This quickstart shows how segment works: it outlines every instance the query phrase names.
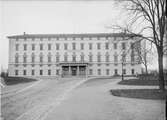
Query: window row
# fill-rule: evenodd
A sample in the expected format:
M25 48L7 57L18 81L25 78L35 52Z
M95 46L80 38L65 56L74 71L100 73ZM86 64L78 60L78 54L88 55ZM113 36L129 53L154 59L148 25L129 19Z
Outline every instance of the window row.
M70 56L66 54L62 57L65 59L61 60L60 59L60 55L58 54L57 53L55 61L58 62L62 61L66 62L71 61L75 62L79 60L78 59L77 55L73 54L74 55ZM104 56L100 55L102 54L97 54L99 55L96 55L96 60L97 62L102 62L102 58L105 59L105 62L110 62L111 60L110 61L110 56L111 55L107 54ZM44 62L44 57L41 53L38 57L33 54L31 56L31 61L29 61L33 63L38 60L35 59L38 59L40 63ZM81 59L78 61L87 61L91 62L96 61L93 58L94 58L92 54L88 55L88 60L85 59L85 55L83 54L81 54L79 58ZM120 61L124 62L128 61L126 60L127 58L125 54L123 54L121 60L117 59L119 58L117 54L116 54L112 57L114 58L114 62L116 62L116 63ZM47 62L54 62L52 61L53 56L50 54L48 54L47 57ZM28 57L25 53L22 57L23 61L23 63L27 63L27 59ZM15 59L15 63L19 63L20 62L19 60L19 56L20 55L16 54ZM131 62L135 62L135 55L133 54L131 54Z
M64 50L69 50L69 44L68 43L64 43ZM85 48L85 44L84 43L80 43L80 50L84 50ZM76 50L77 44L76 43L72 43L72 48L70 49L75 50ZM62 49L62 47L58 42L56 45L56 50L60 50L61 47ZM97 47L96 47L99 51L102 47L102 44L101 43L97 43ZM32 51L36 50L36 46L38 45L32 44L31 45L31 49ZM93 49L93 45L95 44L92 43L87 44L89 45L88 49L91 50ZM39 50L44 50L44 44L39 44ZM52 44L47 44L47 50L52 50ZM23 50L26 51L28 47L28 45L27 44L23 44ZM109 44L107 41L105 44L105 49L108 50L109 48ZM16 44L15 46L15 50L18 51L19 51L19 44ZM126 42L122 43L122 49L126 49L126 43L124 43ZM117 43L114 43L113 46L114 49L117 49Z
M100 75L102 74L102 70L101 69L97 69L97 74ZM114 75L119 75L118 70L119 69L114 69ZM93 75L93 69L89 69L89 75ZM110 75L110 69L106 69L106 75ZM32 68L31 73L32 76L35 75L35 70L33 69ZM47 71L47 75L51 75L51 73L52 73L50 69L48 70ZM60 70L57 69L56 71L56 75L60 75ZM16 76L19 75L19 70L15 70L15 74ZM134 75L135 74L135 70L133 69L131 69L131 74ZM23 70L23 75L27 75L27 70ZM39 75L43 75L43 70L39 70ZM124 74L126 74L126 69L123 69L123 75ZM122 72L120 73L121 75L122 73Z

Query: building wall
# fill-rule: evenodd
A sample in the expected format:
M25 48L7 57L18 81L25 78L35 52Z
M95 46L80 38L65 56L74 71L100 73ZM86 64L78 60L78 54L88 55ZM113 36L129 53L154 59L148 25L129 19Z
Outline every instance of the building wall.
M75 35L74 34L75 39L71 37L61 37L43 36L41 37L30 35L27 38L26 35L18 36L13 36L9 37L9 76L16 76L15 74L15 70L18 70L18 76L24 76L26 75L23 75L23 70L27 70L26 76L31 76L31 72L33 68L35 70L35 74L34 76L40 76L39 71L43 69L43 75L41 76L56 76L56 70L60 69L61 70L59 63L59 62L56 62L56 55L59 54L60 56L60 62L64 61L64 54L67 53L68 55L68 61L71 62L72 60L72 56L75 52L76 56L76 61L79 62L80 60L80 55L83 53L85 57L83 58L85 58L84 62L86 62L90 63L88 70L92 69L93 73L93 74L89 76L110 76L114 75L114 70L116 69L118 70L118 74L122 74L122 61L121 63L122 56L121 55L123 51L127 54L126 60L126 64L123 68L126 69L126 74L128 75L132 75L131 70L134 69L136 74L137 73L141 73L141 65L136 60L134 65L131 65L131 54L130 44L135 41L133 40L127 40L123 37L115 36L106 37L102 34L103 35L99 37L93 36L95 37L75 37ZM114 54L118 54L118 63L116 66L114 63ZM35 62L33 67L32 65L31 58L32 54L33 53L35 54ZM27 56L27 62L23 64L23 57L25 53ZM105 56L108 51L109 55L109 62L106 62ZM44 58L42 63L40 63L40 59L39 57L42 52ZM89 60L89 54L92 53L93 57L93 61L91 63ZM101 58L101 62L97 62L97 56L100 52ZM16 55L17 53L19 57L19 63L15 63ZM126 50L122 50L122 45L123 41L126 45ZM68 50L64 50L64 43L68 43ZM47 57L50 52L51 56L51 61L52 62L48 63L48 57ZM75 43L76 45L76 50L72 50L72 44ZM83 43L84 44L84 48L82 51L79 44ZM89 43L92 43L93 47L91 51L89 48ZM109 49L105 49L105 45L107 42L109 45ZM100 43L101 47L101 49L97 49L97 44ZM25 43L27 46L27 50L22 49ZM16 44L19 44L19 49L17 52L16 49ZM32 44L35 44L35 49L33 52L32 47ZM117 43L117 49L114 49L114 43ZM43 44L43 50L40 50L40 44ZM48 44L51 44L51 50L48 50ZM59 50L56 50L56 44L59 44ZM106 69L109 69L109 75L106 75ZM101 74L98 74L98 69L101 69ZM48 75L48 70L51 70L51 75ZM26 39L22 38L25 36ZM134 57L137 59L137 56Z

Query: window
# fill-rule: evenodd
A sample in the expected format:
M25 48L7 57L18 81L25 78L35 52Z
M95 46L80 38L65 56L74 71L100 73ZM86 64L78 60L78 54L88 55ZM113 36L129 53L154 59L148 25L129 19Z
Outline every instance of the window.
M89 43L89 49L92 50L92 43Z
M43 44L40 44L40 50L43 50Z
M84 48L84 43L79 44L81 45L81 50L85 49Z
M106 69L106 75L109 75L109 71L110 73L109 69Z
M135 61L135 57L134 53L131 53L131 63L134 63Z
M93 61L93 57L91 53L89 56L89 62L92 62Z
M118 70L116 68L114 71L115 76L116 75L118 75Z
M122 45L122 49L125 50L126 49L126 45L123 41Z
M99 53L97 56L97 62L101 62L101 55Z
M76 55L73 55L72 57L72 61L75 62L76 62Z
M48 70L48 75L51 75L51 70Z
M39 56L39 60L42 64L43 60L43 54L41 52Z
M122 55L122 62L125 63L126 61L126 54L124 52Z
M51 50L51 44L48 44L48 50Z
M17 53L15 56L15 63L19 63L19 57Z
M23 70L23 75L26 75L26 70Z
M133 76L135 72L133 68L131 71L131 72Z
M22 45L24 46L24 51L28 50L27 49L27 44Z
M118 55L116 53L114 56L114 63L117 63L118 61Z
M56 75L59 75L59 70L56 70Z
M56 58L56 62L59 62L59 55L57 55Z
M51 62L51 55L48 55L48 62Z
M43 75L43 70L40 70L40 75Z
M93 70L91 69L89 69L89 75L92 75L93 74Z
M98 69L98 75L101 75L101 69Z
M72 43L72 49L75 50L76 48L76 44L74 43Z
M101 49L101 44L99 43L97 43L97 49Z
M31 57L31 62L34 63L35 61L35 55L33 53Z
M123 69L123 74L126 74L126 69Z
M68 50L68 44L66 42L64 45L64 50Z
M32 44L32 51L36 50L35 49L35 44Z
M107 42L106 41L105 46L106 50L110 49L109 48L109 43Z
M106 54L106 62L109 62L109 54Z
M64 56L64 61L67 62L68 60L68 55L66 53Z
M117 49L117 43L114 43L114 49Z
M19 44L16 44L15 48L16 46L15 50L18 51L19 49Z
M27 55L25 53L23 56L23 63L26 63L27 61Z
M15 75L18 75L18 70L15 70Z
M83 63L84 59L84 54L82 53L80 57L82 58L80 59Z
M31 75L35 75L35 70L31 70Z
M60 46L57 42L56 46L56 50L59 50L59 46Z

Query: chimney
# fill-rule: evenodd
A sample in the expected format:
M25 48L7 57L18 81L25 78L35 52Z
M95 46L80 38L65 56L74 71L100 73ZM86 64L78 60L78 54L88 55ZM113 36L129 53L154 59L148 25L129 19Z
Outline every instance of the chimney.
M26 35L26 32L24 32L23 35Z

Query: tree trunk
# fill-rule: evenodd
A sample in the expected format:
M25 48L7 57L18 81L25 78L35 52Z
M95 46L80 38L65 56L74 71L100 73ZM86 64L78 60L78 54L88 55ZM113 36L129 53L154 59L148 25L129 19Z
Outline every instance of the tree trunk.
M145 74L148 74L148 69L146 63L145 66Z
M164 78L163 65L163 51L160 49L162 48L158 49L158 61L159 73L159 77L158 75L159 81L159 89L162 91L166 90L165 89L165 83Z

